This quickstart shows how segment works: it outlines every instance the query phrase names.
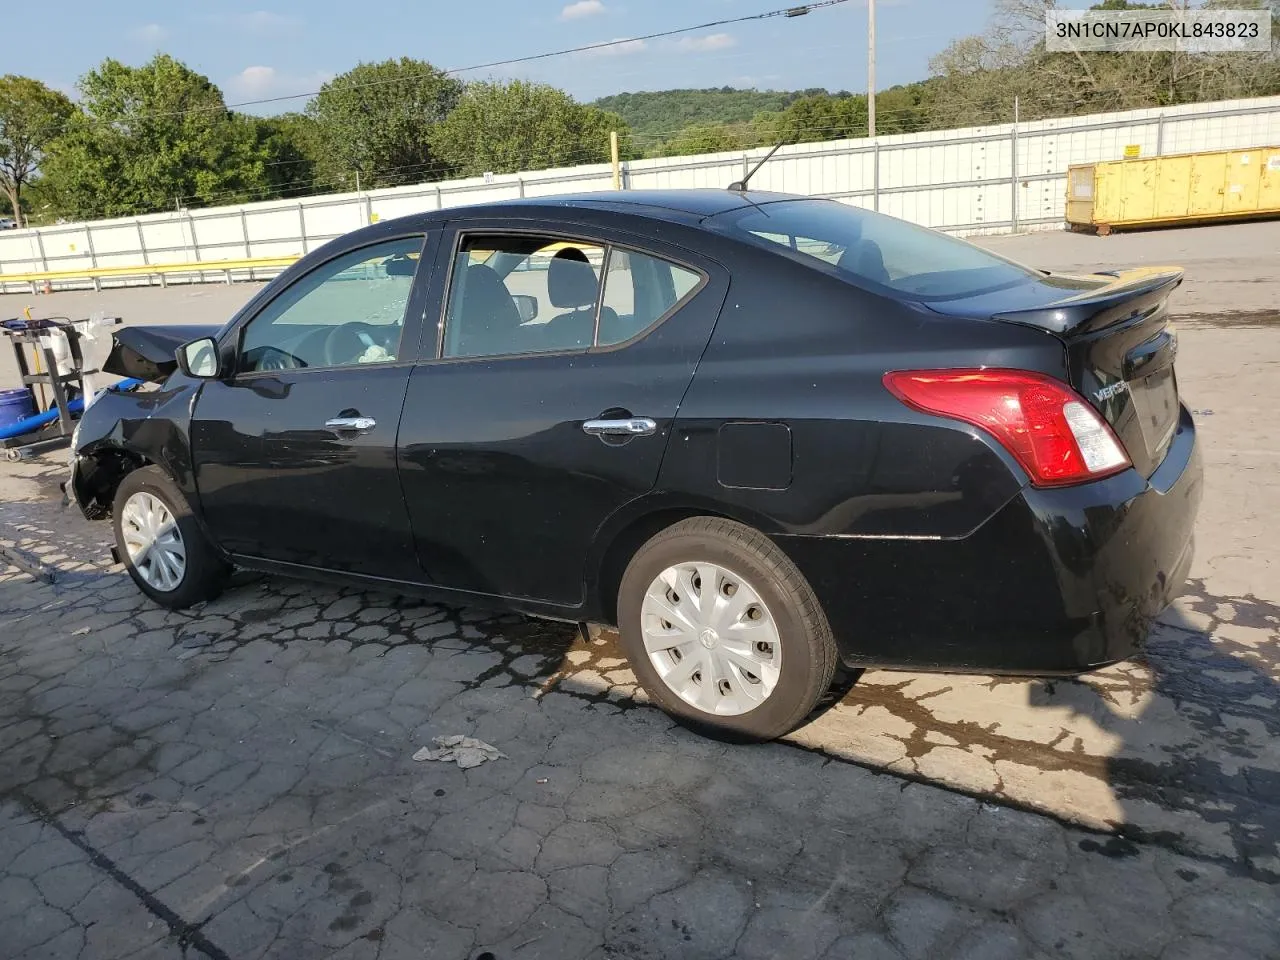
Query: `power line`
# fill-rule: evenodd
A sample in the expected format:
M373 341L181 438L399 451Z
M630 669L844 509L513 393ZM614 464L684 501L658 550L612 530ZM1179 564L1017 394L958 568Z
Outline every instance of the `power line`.
M607 41L439 71L449 76L545 60L580 53L584 53L675 36L737 24L779 18L794 18L822 9L845 3L850 0L816 0L809 3L754 14L722 19L685 27L675 28L635 37ZM92 118L99 123L133 122L146 119L182 116L203 113L212 113L310 98L318 95L322 91L312 91L296 94L242 101L214 106L199 107L185 110L130 114L119 121L110 121ZM397 83L431 75L426 73L403 75L389 79L373 80L344 85L344 91Z
M453 74L513 65L577 53L642 42L708 29L741 23L782 17L792 18L804 15L819 9L845 3L849 0L818 0L803 5L779 9L763 13L724 19L688 27L674 29L636 37L593 44L557 51L493 62L470 67L453 69L444 72Z

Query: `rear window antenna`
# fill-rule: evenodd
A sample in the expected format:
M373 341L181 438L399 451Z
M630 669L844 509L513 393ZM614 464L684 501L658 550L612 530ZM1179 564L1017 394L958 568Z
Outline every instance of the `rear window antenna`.
M747 191L747 185L750 180L761 167L770 160L773 156L786 142L775 145L741 180L731 183L727 189L732 192L736 192L743 193Z

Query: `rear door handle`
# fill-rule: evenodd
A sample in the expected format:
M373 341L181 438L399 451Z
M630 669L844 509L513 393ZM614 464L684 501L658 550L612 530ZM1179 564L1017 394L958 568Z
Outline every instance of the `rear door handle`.
M628 437L653 435L658 427L653 419L644 417L633 417L620 419L596 419L585 421L582 428L588 435L607 437Z
M351 433L364 433L376 427L376 421L373 417L339 417L326 420L325 427L336 432Z

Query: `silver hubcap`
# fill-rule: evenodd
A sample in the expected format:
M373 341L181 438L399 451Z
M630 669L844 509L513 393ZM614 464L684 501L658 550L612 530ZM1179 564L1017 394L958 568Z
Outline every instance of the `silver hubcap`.
M669 689L687 703L705 713L723 716L740 715L758 707L771 696L780 675L782 649L776 622L756 591L738 574L712 563L686 563L667 568L652 583L645 594L641 613L643 641L653 667Z
M186 562L185 545L175 519L170 510L160 499L146 492L137 492L126 501L121 514L121 529L124 542L132 567L144 582L155 589L167 592L176 589L181 583L185 574Z

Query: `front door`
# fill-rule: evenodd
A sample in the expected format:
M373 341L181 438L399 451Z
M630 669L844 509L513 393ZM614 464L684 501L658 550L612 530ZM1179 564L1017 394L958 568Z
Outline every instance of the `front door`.
M237 358L230 378L205 384L197 400L192 423L192 448L202 512L213 536L225 549L238 556L392 578L419 579L419 570L397 471L395 451L398 424L419 335L423 281L413 286L425 242L420 235L389 240L341 254L295 280L235 331Z
M454 232L437 359L417 365L410 380L400 435L401 477L425 579L439 586L476 593L523 598L565 607L582 603L587 555L600 528L613 513L654 487L673 421L728 291L724 271L684 250L599 234L593 239L530 227L519 232L470 228Z

